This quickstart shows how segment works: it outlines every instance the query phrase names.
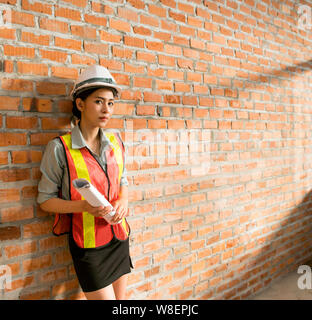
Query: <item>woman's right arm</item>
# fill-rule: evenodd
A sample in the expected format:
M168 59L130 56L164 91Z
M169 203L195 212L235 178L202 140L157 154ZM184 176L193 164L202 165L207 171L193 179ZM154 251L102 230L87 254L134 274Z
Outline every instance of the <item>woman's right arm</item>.
M69 213L82 212L86 211L88 203L84 200L70 201L72 200L64 200L60 198L51 198L47 200L40 204L40 208L43 210L47 212L60 213Z
M98 207L93 207L85 200L78 200L74 201L70 200L64 200L60 198L51 198L40 204L40 208L45 211L50 212L63 214L61 213L74 213L87 212L91 214L96 217L103 217L111 211L111 209L109 206L105 207L102 206Z

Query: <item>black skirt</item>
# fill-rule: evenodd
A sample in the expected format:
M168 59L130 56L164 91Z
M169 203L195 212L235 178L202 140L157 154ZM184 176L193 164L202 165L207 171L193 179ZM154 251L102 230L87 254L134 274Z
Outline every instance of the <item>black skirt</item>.
M122 241L119 240L114 237L108 245L102 247L85 249L77 246L71 234L69 236L69 246L78 280L83 291L88 292L99 290L111 284L123 275L131 272L131 268L133 268L132 262L129 253L129 239Z

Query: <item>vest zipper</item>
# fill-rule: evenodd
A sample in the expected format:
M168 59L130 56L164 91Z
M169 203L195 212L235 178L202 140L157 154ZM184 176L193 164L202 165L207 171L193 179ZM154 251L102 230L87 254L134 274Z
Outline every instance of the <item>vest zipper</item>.
M110 182L109 177L107 171L107 160L105 152L104 151L105 164L105 168L104 172L107 178L108 184L108 201L110 201Z
M109 200L110 196L109 196L110 194L110 182L109 177L107 171L107 160L105 152L104 151L105 165L105 169L103 169L102 165L100 163L88 148L86 148L90 154L97 162L102 169L106 176L108 183L108 199L106 200L111 201Z

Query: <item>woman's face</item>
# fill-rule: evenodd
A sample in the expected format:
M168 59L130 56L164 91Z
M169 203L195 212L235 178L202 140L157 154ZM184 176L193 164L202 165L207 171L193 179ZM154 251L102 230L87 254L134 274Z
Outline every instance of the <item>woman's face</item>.
M87 97L84 101L80 98L77 98L76 101L77 108L81 111L81 120L90 126L104 128L113 114L114 106L114 97L113 93L110 89L104 88L100 88L100 89L93 91L92 94Z

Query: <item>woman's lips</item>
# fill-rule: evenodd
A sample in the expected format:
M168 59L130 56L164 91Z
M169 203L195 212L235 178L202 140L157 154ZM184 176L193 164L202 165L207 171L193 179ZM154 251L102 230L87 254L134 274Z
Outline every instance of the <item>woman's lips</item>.
M100 117L99 119L103 121L106 120L108 120L108 117Z

